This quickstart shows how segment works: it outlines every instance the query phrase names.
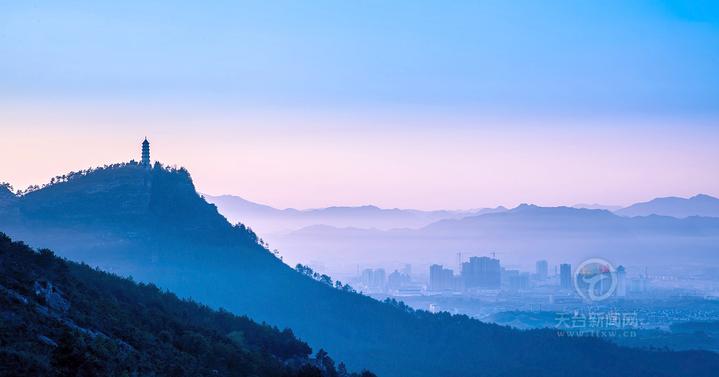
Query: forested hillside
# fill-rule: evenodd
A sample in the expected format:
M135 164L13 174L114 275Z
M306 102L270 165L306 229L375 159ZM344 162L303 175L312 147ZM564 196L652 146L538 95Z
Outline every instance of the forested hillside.
M282 330L234 315L224 310L215 311L194 302L178 299L174 294L162 291L152 284L140 284L79 264L62 260L46 249L36 252L0 232L0 376L208 376L349 376L343 365L337 367L324 351L319 351L316 358L310 358L311 349L306 343L297 339L290 329ZM362 376L372 376L368 371Z

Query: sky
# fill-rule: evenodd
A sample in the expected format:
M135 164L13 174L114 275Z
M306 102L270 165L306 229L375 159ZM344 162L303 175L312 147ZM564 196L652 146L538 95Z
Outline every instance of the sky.
M208 194L233 194L278 207L312 208L333 205L375 204L383 207L464 209L529 202L541 205L569 205L579 203L627 204L660 196L719 195L719 3L708 1L393 1L289 1L175 2L122 1L22 1L0 2L0 179L20 188L46 182L56 174L139 157L139 144L146 135L152 143L152 159L189 168L198 189Z

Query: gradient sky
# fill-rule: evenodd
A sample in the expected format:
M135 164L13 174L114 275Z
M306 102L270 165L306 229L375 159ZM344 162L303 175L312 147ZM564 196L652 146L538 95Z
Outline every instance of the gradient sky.
M375 204L386 207L469 208L530 202L545 205L589 203L624 204L659 196L705 193L719 196L719 3L710 1L453 1L173 2L151 1L18 1L0 3L0 178L20 187L48 181L51 176L73 170L139 157L139 143L145 135L152 141L153 159L188 167L199 189L210 194L230 193L281 207Z

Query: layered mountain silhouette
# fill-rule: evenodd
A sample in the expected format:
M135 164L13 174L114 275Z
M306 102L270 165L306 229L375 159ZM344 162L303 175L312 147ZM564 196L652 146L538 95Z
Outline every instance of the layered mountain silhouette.
M615 211L620 209L624 207L620 206L612 205L607 205L596 203L579 203L572 206L572 207L576 208L585 209L600 209L604 210Z
M717 240L703 230L714 220L676 221L658 216L682 218L694 216L716 217L716 199L707 195L698 195L692 198L661 198L623 208L597 204L577 204L571 207L544 207L554 215L549 222L555 224L553 229L542 229L539 235L530 227L549 226L545 218L529 217L527 209L543 207L524 205L510 211L503 207L461 211L422 211L407 209L383 209L375 206L322 208L309 210L279 209L249 201L236 196L204 196L208 201L217 205L220 212L235 221L251 224L273 248L279 248L289 261L311 261L334 271L354 271L357 265L372 265L408 263L400 256L412 253L411 261L421 265L435 263L456 264L456 251L470 255L499 251L506 252L503 258L512 263L547 257L548 253L568 263L599 255L607 257L617 256L617 263L648 262L666 264L674 257L693 263L715 263L708 256L717 249L711 244ZM591 222L593 212L566 212L572 209L604 210L606 224ZM651 216L651 219L626 221L619 217ZM508 216L491 216L474 220L477 216L513 212ZM443 226L450 228L439 232Z
M622 348L598 339L564 337L552 330L521 331L477 321L466 317L415 311L398 302L380 302L353 292L343 285L330 286L331 281L318 281L287 266L260 243L256 235L243 225L232 225L196 193L189 173L183 169L168 169L157 164L150 169L134 164L121 164L73 174L60 182L26 194L0 209L0 230L37 247L51 247L59 255L145 282L152 282L179 295L283 328L287 327L315 349L323 348L338 359L346 361L350 369L368 368L382 376L596 376L619 375L644 376L712 376L719 367L719 355L707 352L671 352ZM455 220L446 220L424 229L443 229ZM596 213L598 221L612 214ZM545 216L540 209L535 216Z
M326 226L311 226L285 235L268 237L271 244L292 257L301 255L328 263L387 263L397 260L396 255L410 255L413 262L426 264L441 263L454 267L457 251L469 255L485 255L491 252L498 252L503 262L513 264L527 263L529 269L533 261L551 256L555 263L564 262L575 263L587 258L600 256L621 264L657 265L684 262L710 265L716 263L715 255L719 250L719 218L707 217L678 218L666 216L623 217L606 210L583 209L568 207L546 207L524 204L507 211L438 221L419 229L400 229L384 231L373 229L341 228Z
M657 198L647 202L637 203L625 208L616 211L617 214L624 216L640 216L659 215L683 218L692 216L719 217L719 199L705 194L700 194L690 198L670 197Z
M332 227L389 230L399 228L420 228L441 220L457 219L491 213L505 212L507 208L503 207L462 210L444 210L426 211L411 209L384 209L373 205L357 206L341 206L302 210L292 208L280 209L247 200L239 196L229 195L202 195L208 202L216 205L222 214L232 221L249 223L262 234L271 236L284 234L314 225L327 225ZM610 211L619 215L628 217L657 215L681 218L693 216L719 217L719 199L702 194L689 198L671 197L654 199L647 202L637 203L626 207L611 205L579 203L571 207L579 209L593 209Z
M418 228L440 220L460 218L473 215L503 211L507 209L502 207L456 211L445 210L427 211L408 209L385 209L370 205L352 207L348 206L343 206L301 210L291 208L285 209L280 209L246 200L238 196L226 195L216 196L202 195L207 201L216 205L222 214L226 216L231 220L251 224L253 228L264 235L287 232L313 225L326 225L340 227L373 228L384 230L396 228Z

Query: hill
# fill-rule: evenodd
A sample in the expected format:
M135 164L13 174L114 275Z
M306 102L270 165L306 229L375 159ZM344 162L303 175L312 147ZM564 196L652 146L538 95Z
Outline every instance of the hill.
M523 204L515 208L503 213L474 216L458 220L446 220L434 223L423 229L438 232L464 230L473 231L480 230L487 232L503 229L512 232L520 231L525 232L572 231L585 235L615 233L632 233L633 235L659 233L663 234L672 233L683 235L714 235L719 229L719 220L714 218L703 218L679 219L667 216L649 216L642 218L624 218L606 210L565 207L543 207L527 204Z
M16 204L0 213L0 229L38 246L52 246L58 254L155 284L214 307L221 307L282 328L288 327L313 347L325 349L355 370L366 367L382 376L424 377L435 376L508 376L529 375L541 377L574 375L593 376L620 375L643 376L711 376L719 366L719 355L706 352L673 352L625 349L598 339L565 337L553 330L520 331L481 322L462 316L415 311L398 302L380 302L353 292L351 288L325 277L313 278L290 268L266 249L256 235L243 225L231 225L196 193L188 172L183 169L170 169L157 165L149 170L136 165L126 164L81 173L20 197Z
M439 210L435 211L426 211L411 209L386 209L371 205L359 206L339 206L323 208L300 210L291 208L285 209L279 209L249 201L238 196L226 195L216 196L202 195L207 201L217 206L221 213L232 220L252 224L254 228L264 235L287 232L314 225L326 225L340 227L373 228L386 230L396 228L418 228L443 219L459 218L482 213L498 212L506 210L502 207L462 211Z
M572 206L572 207L576 208L585 209L597 209L604 210L613 211L623 208L620 206L613 205L609 205L594 203L579 203Z
M0 207L13 205L17 199L16 195L12 192L12 188L9 184L0 182Z
M567 262L574 263L599 255L619 264L666 265L681 263L716 265L716 254L719 250L719 218L693 217L680 219L668 216L622 217L605 210L583 209L567 207L541 207L524 204L507 211L439 221L419 229L405 229L388 231L322 226L307 227L280 237L272 237L270 242L284 252L327 262L342 260L346 263L366 263L390 264L397 255L411 255L414 263L426 265L436 263L452 266L456 264L456 252L460 251L467 255L485 255L491 252L498 252L502 262L532 268L533 261L551 256L553 263Z
M0 351L0 375L27 376L47 375L72 376L170 375L177 376L326 376L349 375L345 373L338 374L333 361L321 350L317 359L308 358L311 350L307 344L295 338L291 330L280 331L276 328L258 324L245 317L238 317L226 311L215 311L193 302L179 299L172 293L162 291L152 284L140 284L79 264L60 259L47 249L36 252L0 233Z
M657 198L647 202L637 203L625 208L617 210L616 213L623 216L644 216L655 215L670 216L679 218L683 218L692 216L719 217L719 199L708 195L700 194L690 198L670 197Z

